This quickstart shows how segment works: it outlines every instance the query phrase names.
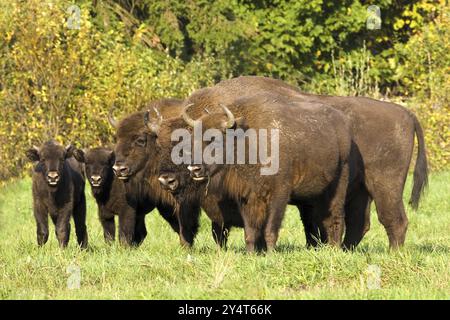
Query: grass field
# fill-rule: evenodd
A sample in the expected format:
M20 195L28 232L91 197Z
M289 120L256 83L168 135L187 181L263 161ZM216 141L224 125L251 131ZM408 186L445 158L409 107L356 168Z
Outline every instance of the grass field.
M386 235L373 210L371 229L355 252L347 253L326 247L319 250L307 250L304 245L304 235L297 211L289 207L281 232L277 251L266 255L247 255L244 250L243 231L236 229L231 232L229 251L222 251L216 248L210 234L210 224L206 216L202 216L201 229L193 249L189 250L178 247L178 238L156 212L149 214L146 220L149 234L141 247L134 249L123 248L116 244L109 246L104 243L101 228L96 215L96 206L88 190L88 229L90 240L90 250L82 251L76 247L73 233L68 250L59 250L52 225L50 239L45 247L38 249L35 239L35 225L31 207L31 182L29 178L11 183L0 190L0 299L291 299L450 299L450 171L431 175L429 188L417 213L408 208L409 228L405 247L397 252L388 252ZM67 280L74 275L70 270L74 266L79 268L81 275L80 288L68 289ZM409 196L410 179L405 194Z

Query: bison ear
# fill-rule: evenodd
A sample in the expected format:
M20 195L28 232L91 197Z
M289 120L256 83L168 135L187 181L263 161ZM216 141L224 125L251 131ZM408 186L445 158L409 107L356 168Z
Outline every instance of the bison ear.
M66 159L72 157L73 155L73 151L74 153L75 147L71 144L70 144L65 147L65 157Z
M76 160L81 163L84 163L85 161L85 154L83 150L76 148L73 151L73 155Z
M26 151L26 155L29 160L33 162L35 162L40 160L39 153L39 148L35 146L34 146Z
M236 118L232 127L230 128L228 128L229 129L236 130L234 129L240 128L244 130L248 129L247 128L247 125L245 119L246 118L240 117L238 118ZM223 131L225 131L227 130L227 124L226 121L224 121L222 127L223 127Z
M111 150L109 157L109 161L110 165L113 165L115 162L115 154L113 150Z
M247 129L247 126L246 121L244 117L240 117L235 119L235 128Z

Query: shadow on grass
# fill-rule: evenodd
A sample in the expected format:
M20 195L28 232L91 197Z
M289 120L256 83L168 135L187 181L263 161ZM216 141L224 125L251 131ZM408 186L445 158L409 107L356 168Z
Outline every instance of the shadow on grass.
M307 248L306 245L302 245L290 243L282 243L276 246L275 252L284 253L290 253L302 251L307 250L315 250L311 248Z
M450 247L445 245L438 244L432 243L426 243L424 244L412 244L408 245L408 247L421 252L426 253L450 254Z
M413 251L417 252L426 253L450 254L450 247L448 246L436 243L424 243L422 244L406 243L404 247L399 250ZM353 252L366 253L375 253L379 254L384 253L395 252L390 250L388 244L384 245L362 244L357 247Z
M358 246L353 250L347 251L350 253L354 252L359 253L364 253L362 254L371 253L375 253L379 254L381 253L385 253L389 252L389 250L388 245L384 245L382 244L378 245L368 244L361 244Z
M227 249L220 249L219 247L203 246L199 248L196 248L196 252L203 253L211 253L212 250L219 250L236 253L237 254L242 254L244 255L248 253L244 245L234 244L230 244L232 245L228 245ZM284 243L277 245L274 252L279 253L293 253L305 250L307 250L305 245L294 244L290 243ZM268 252L264 251L256 252L257 255L264 255ZM312 250L314 249L309 249Z

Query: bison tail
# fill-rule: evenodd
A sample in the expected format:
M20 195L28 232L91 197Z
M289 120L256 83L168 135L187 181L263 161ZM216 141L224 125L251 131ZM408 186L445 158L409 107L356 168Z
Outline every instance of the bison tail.
M418 207L420 198L426 187L428 183L428 168L424 137L422 128L416 116L412 115L414 121L415 133L417 137L418 145L418 150L417 157L414 170L413 181L413 186L411 196L409 203L415 211Z

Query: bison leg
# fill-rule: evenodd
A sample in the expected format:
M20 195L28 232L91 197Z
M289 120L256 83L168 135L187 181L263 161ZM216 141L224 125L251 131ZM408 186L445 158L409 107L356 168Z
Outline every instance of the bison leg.
M215 222L212 222L212 235L214 240L221 248L226 249L228 237L229 229L229 227Z
M60 247L63 248L67 247L69 241L70 233L70 218L71 214L70 214L69 210L65 210L62 212L54 218L52 217L53 220L55 224L55 231Z
M105 242L110 243L114 241L115 239L115 225L114 216L110 217L106 217L104 214L100 214L99 218L103 229L103 233L105 241Z
M288 201L288 196L273 200L270 204L267 205L268 209L268 217L266 225L265 223L264 236L267 247L267 250L270 251L274 250L277 242L281 225L287 205Z
M173 230L174 231L179 234L180 232L180 226L179 221L175 212L174 211L173 207L158 207L158 210L160 214L169 224Z
M348 164L344 164L342 168L340 176L339 176L335 187L333 191L329 193L333 195L329 197L329 215L326 216L323 221L323 224L326 230L327 236L327 241L329 245L336 246L341 246L342 238L344 232L345 222L345 207L346 193L348 186L348 181L349 169Z
M87 248L88 242L88 237L86 223L86 201L85 196L83 193L81 199L78 205L74 208L73 215L74 223L75 227L75 231L78 243L81 248Z
M256 241L255 248L257 252L263 252L268 250L268 248L264 233L262 232L260 232L258 237Z
M267 212L265 203L261 201L254 196L253 196L248 199L246 203L242 204L240 208L244 224L244 231L246 247L247 252L252 253L258 250L262 249L264 250L266 246L264 230L265 230Z
M125 246L131 245L134 238L134 234L136 225L136 214L134 210L123 210L119 215L119 240L122 245L127 245Z
M343 247L350 250L354 249L362 239L365 234L369 229L370 225L370 208L371 200L369 194L363 185L361 188L354 192L350 201L346 204L345 211L345 223L346 229L343 243Z
M193 245L194 239L198 231L199 223L200 211L200 207L196 206L194 207L182 207L178 215L180 228L180 242L182 246L190 247Z
M158 210L163 217L169 222L172 227L174 231L178 232L180 239L180 244L184 247L191 247L194 241L194 239L198 231L199 224L200 208L197 206L193 207L189 206L181 206L176 213L174 208L170 206L158 206Z
M145 223L145 214L136 213L136 221L134 234L133 245L138 246L143 242L147 235L147 231Z
M317 247L322 240L321 235L320 229L315 220L314 213L314 208L308 204L301 204L297 205L304 228L305 235L306 239L306 244L307 248ZM324 238L323 241L327 241Z
M377 209L378 217L379 220L384 227L387 233L389 240L389 244L391 249L396 249L404 244L407 229L408 225L408 219L405 213L403 202L401 197L394 197L390 194L383 197L378 196L374 197Z
M247 252L252 253L256 252L257 247L257 243L260 236L260 231L259 229L252 226L244 226L244 231L246 247Z
M39 204L35 204L34 207L34 214L37 226L37 232L36 230L37 238L37 242L39 246L41 246L45 244L48 240L49 235L48 224L48 214L45 207Z

